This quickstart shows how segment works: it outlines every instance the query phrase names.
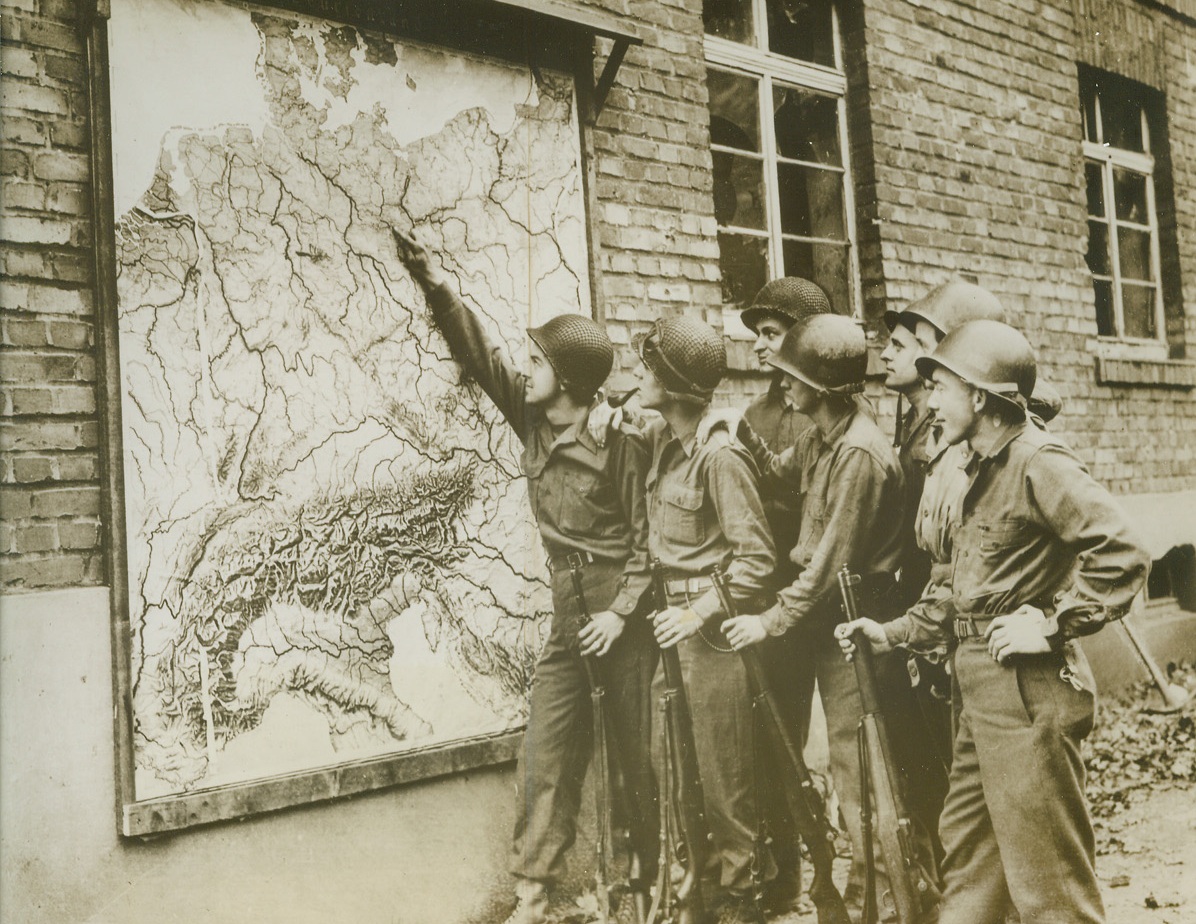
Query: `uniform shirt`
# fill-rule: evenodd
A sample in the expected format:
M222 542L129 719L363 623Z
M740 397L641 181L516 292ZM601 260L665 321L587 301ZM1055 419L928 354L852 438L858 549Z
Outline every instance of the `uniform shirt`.
M915 539L919 513L919 503L930 466L928 443L932 438L934 414L927 409L920 412L911 404L902 420L901 441L897 448L905 482L903 554L900 566L901 576L901 597L908 604L917 600L930 577L931 557Z
M1099 630L1106 622L1123 617L1146 578L1150 559L1109 492L1092 478L1080 460L1061 441L1032 424L1021 422L1002 427L988 445L975 446L965 468L968 480L951 529L952 604L958 615L990 617L1011 613L1025 603L1046 611L1055 644Z
M900 564L904 480L894 448L870 415L857 408L841 420L825 438L815 426L805 432L796 446L778 455L769 452L747 427L741 427L741 436L763 470L762 487L781 481L798 486L803 495L803 511L799 539L789 556L802 570L796 581L779 592L777 603L762 615L767 632L777 636L808 617L812 611L838 591L838 571L844 564L859 575L892 574Z
M676 434L665 420L657 419L648 424L646 433L653 451L647 480L649 549L669 571L679 576L704 574L717 565L725 570L732 599L741 612L754 612L765 597L775 562L774 547L757 488L755 471L748 453L722 428L716 428L702 446L696 446L696 429ZM723 614L716 592L711 588L690 604L693 611L704 621Z
M774 382L767 391L749 404L743 416L753 431L771 451L778 454L795 445L802 433L814 425L810 419L790 405ZM777 555L777 575L790 573L788 554L798 540L801 514L801 494L794 485L785 484L760 494L773 537Z
M605 447L598 447L586 431L585 418L557 434L540 409L526 403L526 376L511 365L501 348L490 340L477 319L445 284L428 294L429 307L455 358L480 385L512 427L524 446L520 464L527 478L529 499L548 555L555 557L577 550L605 559L626 561L620 585L610 609L623 617L632 613L651 581L647 552L647 528L644 486L650 453L643 435L629 427L612 433Z
M972 453L965 443L948 446L930 432L922 449L928 465L916 511L914 536L918 547L930 561L929 574L918 598L902 617L885 624L885 633L892 645L902 645L933 660L941 660L954 640L952 592L950 583L952 546L951 527L957 516L969 478L966 467Z

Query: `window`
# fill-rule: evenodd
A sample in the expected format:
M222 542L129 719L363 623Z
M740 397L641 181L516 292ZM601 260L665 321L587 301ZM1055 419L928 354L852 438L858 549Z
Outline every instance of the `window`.
M706 0L704 8L715 204L725 304L737 307L749 301L768 280L784 275L798 275L815 280L827 291L837 312L856 313L859 301L845 126L845 81L835 5L829 0Z
M1098 334L1102 337L1166 345L1167 333L1161 272L1158 213L1155 178L1156 160L1151 148L1154 131L1147 92L1124 80L1095 72L1082 75L1081 84L1089 239L1086 259L1093 278Z

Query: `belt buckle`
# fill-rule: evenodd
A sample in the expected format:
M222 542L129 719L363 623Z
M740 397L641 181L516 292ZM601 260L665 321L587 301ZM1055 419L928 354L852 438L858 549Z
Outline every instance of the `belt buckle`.
M571 570L581 570L585 562L582 554L577 551L571 551L565 556L567 564Z

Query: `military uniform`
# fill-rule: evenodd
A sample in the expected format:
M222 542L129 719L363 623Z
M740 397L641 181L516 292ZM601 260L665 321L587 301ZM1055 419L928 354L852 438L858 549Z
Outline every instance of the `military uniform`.
M776 604L762 615L766 630L776 636L796 627L811 646L821 701L826 716L832 777L853 848L853 860L845 899L857 917L863 905L864 853L859 813L861 782L857 737L861 706L854 668L844 660L832 633L841 618L837 573L844 564L863 577L862 603L870 615L883 619L895 608L894 579L902 554L901 516L904 494L902 471L892 445L869 414L858 408L843 418L825 438L815 427L806 432L796 447L776 456L745 426L739 434L763 469L762 491L779 484L800 486L804 500L799 539L789 556L800 572L794 582L780 591ZM877 868L877 893L882 896L888 888L882 865Z
M959 403L951 403L952 424L966 440L965 484L946 531L952 552L949 607L957 641L952 660L957 723L949 791L939 827L946 852L940 924L1001 924L1012 911L1025 921L1101 924L1104 912L1094 868L1094 836L1084 795L1084 767L1080 747L1094 720L1094 683L1077 639L1124 615L1145 580L1150 561L1113 499L1063 443L1028 420L1024 410L1035 386L1036 364L1028 341L1012 328L990 321L972 321L951 331L931 356L917 359L918 372L954 389L942 369L986 395L984 410L967 425L959 415ZM1001 627L998 638L986 638L996 617L1011 616L1026 605L1044 613L1043 653L1023 653L1037 646ZM944 477L957 477L958 467L943 460Z
M583 589L592 614L609 609L627 620L624 632L597 664L606 685L606 710L625 781L629 805L625 807L633 845L645 865L654 864L658 853L657 816L649 756L650 714L649 686L658 653L640 604L650 583L644 486L649 464L649 447L642 435L628 428L615 433L603 448L596 445L581 422L557 433L539 409L526 403L525 378L489 339L477 319L444 284L427 293L433 317L458 361L487 393L523 443L522 467L527 479L528 495L549 560L554 612L549 638L538 660L531 689L528 724L517 776L517 808L512 871L519 878L550 884L561 878L566 850L574 841L582 784L592 749L590 687L578 649L579 612L567 560L571 552L583 558Z
M701 446L696 445L695 432L676 433L661 419L646 428L653 453L647 483L650 553L665 565L670 606L692 609L705 623L700 633L677 644L693 722L694 738L717 867L708 871L724 888L743 892L753 887L752 869L759 819L755 760L756 744L750 692L742 659L731 650L718 626L724 614L707 574L712 566L724 566L732 598L743 612L757 612L766 595L775 561L773 544L756 487L754 467L744 450L721 428ZM768 856L756 856L763 880L773 875ZM664 688L663 671L657 671L652 698L657 701Z
M947 855L941 924L998 924L1012 905L1024 921L1101 922L1104 912L1094 868L1094 837L1083 792L1084 768L1079 743L1092 730L1095 686L1076 638L1096 631L1106 622L1124 615L1144 579L1150 562L1109 495L1061 442L1030 424L1008 426L992 446L974 456L967 465L968 482L953 530L952 604L959 643L954 655L954 673L960 706L950 790L940 826ZM993 617L1012 612L1025 603L1041 608L1058 628L1054 651L1001 665L989 653L983 634Z

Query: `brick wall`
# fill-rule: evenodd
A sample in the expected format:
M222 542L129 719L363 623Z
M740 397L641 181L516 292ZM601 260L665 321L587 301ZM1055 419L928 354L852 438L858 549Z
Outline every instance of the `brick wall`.
M626 374L637 363L629 345L632 335L660 314L698 309L707 321L721 330L721 292L713 202L701 0L611 0L603 6L636 22L645 44L630 49L594 134L601 256L600 293L612 337L621 346L617 367Z
M74 0L5 0L0 7L2 25L0 119L3 134L0 245L0 461L0 585L4 590L98 583L101 579L96 384L90 267L89 166L87 143L85 65Z
M1103 479L1121 493L1196 488L1196 395L1162 388L1097 386L1094 373L1095 321L1084 256L1084 211L1076 60L1116 70L1166 89L1189 345L1196 337L1196 96L1186 62L1196 59L1196 29L1136 0L924 0L868 0L844 17L852 112L851 124L865 302L873 323L886 305L905 303L954 272L970 273L999 294L1039 349L1046 372L1068 401L1058 426ZM3 17L3 226L0 230L1 415L0 420L0 585L9 590L96 583L102 579L96 367L92 311L86 99L76 0L0 0ZM598 298L620 350L619 371L632 369L631 335L661 313L697 309L717 328L721 314L702 43L701 0L586 0L637 24L645 45L630 50L592 138ZM729 382L723 401L756 391L760 380L747 375ZM1118 25L1114 39L1096 35L1105 20Z
M879 224L881 271L869 270L887 301L902 305L953 273L971 273L1000 296L1038 351L1045 375L1058 386L1067 402L1056 426L1105 483L1118 493L1164 492L1196 487L1196 394L1163 388L1097 386L1095 376L1096 331L1093 296L1084 258L1086 237L1077 69L1080 29L1102 31L1101 21L1078 21L1069 2L954 0L868 0L864 7L874 184L870 208ZM1196 56L1196 30L1132 0L1121 0L1118 21L1148 19L1133 39L1121 31L1117 53L1124 57L1161 55L1156 72L1165 74L1176 191L1188 343L1196 342L1196 239L1191 192L1196 186L1193 120L1194 92L1185 62ZM1095 11L1115 5L1090 1L1085 6ZM1166 36L1160 47L1149 43L1151 34ZM1153 64L1126 75L1150 74ZM869 310L881 308L874 296Z

